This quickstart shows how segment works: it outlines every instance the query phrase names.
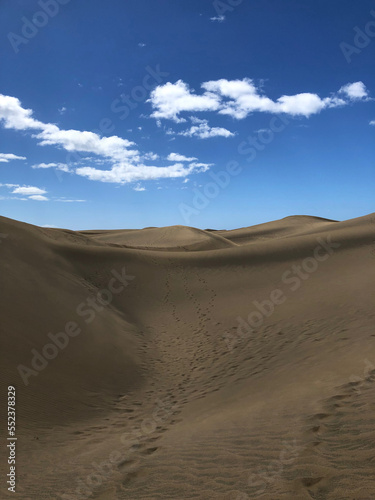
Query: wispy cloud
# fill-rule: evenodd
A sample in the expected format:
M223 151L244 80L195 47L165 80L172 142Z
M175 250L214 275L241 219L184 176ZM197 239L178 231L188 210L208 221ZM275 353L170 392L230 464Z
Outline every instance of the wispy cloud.
M0 163L7 163L12 160L26 160L26 157L20 156L14 155L16 154L6 153L0 153Z
M191 162L197 160L197 158L193 157L187 157L183 155L176 153L170 153L167 158L167 160L177 162Z
M155 161L155 160L159 159L159 155L155 153L151 152L147 153L146 152L143 156L144 159L149 160Z
M48 198L43 195L32 195L28 197L30 198L29 199L35 200L38 201L48 201Z
M38 188L39 187L29 186L18 186L11 192L14 194L29 195L44 195L46 192L46 190Z
M225 16L223 15L219 15L217 16L212 17L209 19L213 22L217 22L221 23L225 21Z
M207 120L192 119L197 124L192 126L188 129L178 133L178 135L190 137L197 137L201 139L206 139L214 137L233 137L235 134L227 129L220 127L210 127Z
M3 187L8 189L11 195L17 195L15 196L6 196L8 197L1 196L0 199L12 199L25 201L29 200L40 201L69 202L84 202L87 200L79 199L70 199L63 197L58 198L53 196L52 199L46 196L47 192L45 189L34 186L30 186L8 183L0 183L0 187Z
M113 166L110 170L102 170L91 167L83 167L76 169L76 173L89 179L103 182L124 184L136 181L185 177L194 173L198 173L206 171L208 167L203 166L193 163L189 165L185 165L182 163L176 163L170 166L165 167L161 167L138 165L133 165L129 163L122 162Z
M20 200L24 201L28 200L41 201L48 201L48 199L45 195L47 191L38 187L32 186L23 186L16 184L0 184L1 187L5 187L9 189L11 194L16 196L9 196L6 198L11 199Z
M61 163L39 163L41 164L36 164L32 165L32 168L35 169L43 169L54 168L61 171L65 172L69 172L70 170L69 166L67 164Z
M58 202L73 203L77 203L86 202L86 200L82 199L69 199L62 197L64 198L57 198L52 201L54 201Z

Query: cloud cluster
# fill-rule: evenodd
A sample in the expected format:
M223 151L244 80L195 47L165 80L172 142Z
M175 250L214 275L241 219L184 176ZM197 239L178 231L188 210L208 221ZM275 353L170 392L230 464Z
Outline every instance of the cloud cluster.
M67 164L61 163L39 163L41 164L36 164L32 165L32 168L35 169L45 169L52 168L65 172L69 172L70 170L69 166Z
M185 178L192 174L207 171L211 165L198 162L197 158L171 153L166 159L173 164L149 165L148 162L161 161L158 155L152 152L140 152L134 142L118 136L103 137L94 132L62 129L55 124L42 122L34 118L32 110L24 108L18 98L0 94L0 123L7 129L30 132L41 147L53 146L65 150L68 154L66 163L39 163L32 166L35 170L52 168L65 172L72 172L92 180L111 183L138 183L145 180ZM222 79L208 81L201 84L201 91L198 95L188 84L179 79L175 84L170 82L158 86L152 91L148 100L153 110L151 115L160 126L160 119L168 119L178 123L188 123L182 113L212 112L238 119L245 119L250 113L259 112L308 117L328 108L334 108L369 99L367 90L363 82L349 83L343 86L335 93L323 98L313 93L301 93L293 95L282 95L275 100L265 95L259 87L249 78L233 80ZM233 137L235 133L223 127L212 127L206 119L200 119L195 116L190 116L190 127L178 132L166 131L171 134L202 139L217 137L225 138ZM0 162L27 159L8 153L0 153ZM36 193L27 195L39 201L45 201L45 193ZM72 165L69 156L74 158Z
M190 137L196 137L200 139L206 139L214 137L223 137L225 138L229 137L233 137L235 134L227 129L220 127L210 127L207 120L202 120L195 117L191 117L191 121L195 124L188 129L184 131L178 133L178 135Z
M14 196L0 196L0 199L13 199L25 201L29 200L40 201L48 201L51 199L46 196L47 192L46 190L38 187L15 184L6 183L4 184L0 183L0 187L8 188L10 195L16 195ZM67 199L63 197L61 198L53 198L53 201L62 202L84 202L87 200L73 199Z
M85 154L93 154L101 157L110 168L106 170L95 168L91 166L82 166L75 169L75 173L93 180L123 184L137 181L166 178L185 177L193 173L202 172L208 167L203 164L192 163L185 165L179 162L166 166L148 166L144 162L157 160L158 156L154 153L141 154L137 149L135 143L126 139L116 136L102 137L93 132L73 130L62 130L56 125L39 121L34 118L32 110L23 108L20 102L17 98L0 94L0 120L5 128L22 131L32 131L33 137L37 139L40 146L56 146L70 153ZM72 170L69 165L61 163L41 163L33 166L33 168L54 168L64 171ZM194 108L199 107L200 98L192 98Z
M16 184L12 184L6 183L8 184L0 184L0 187L4 187L9 189L11 194L20 196L11 196L7 198L25 200L29 199L37 201L46 201L49 199L44 195L48 192L46 190L33 186L23 186Z
M278 114L283 113L292 116L302 116L307 117L319 113L324 109L337 107L346 105L354 101L365 100L369 95L363 82L357 82L346 84L337 92L323 98L316 94L306 92L293 95L283 95L274 100L263 94L260 88L256 86L252 79L246 78L240 80L230 80L224 79L208 81L201 84L202 94L197 94L183 81L179 80L174 84L170 82L155 88L152 92L148 101L153 109L151 116L156 119L169 119L179 123L187 120L179 115L184 112L214 111L222 115L228 115L236 119L244 119L250 114L256 112L262 112Z
M134 149L130 149L135 143L116 136L106 137L101 137L95 133L86 131L70 130L62 130L54 124L44 123L34 119L32 110L23 108L20 101L17 98L0 94L0 121L2 121L5 128L24 131L29 130L40 131L32 136L39 140L40 146L51 145L61 147L67 151L72 152L78 152L91 153L104 156L108 158L115 159L133 158L138 156L138 152Z

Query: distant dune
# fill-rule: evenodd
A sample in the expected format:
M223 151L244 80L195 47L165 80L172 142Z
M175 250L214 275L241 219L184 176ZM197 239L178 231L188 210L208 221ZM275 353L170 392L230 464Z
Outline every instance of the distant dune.
M306 216L295 216L260 225L228 231L202 230L181 226L135 230L87 231L42 228L0 217L0 269L2 280L1 318L2 398L11 384L17 388L17 491L13 498L45 500L60 499L211 499L215 500L280 499L329 499L366 500L375 499L375 310L375 214L342 222ZM2 455L2 498L9 498L4 478L9 466Z
M82 231L81 234L87 235L96 241L115 244L139 249L168 250L182 251L189 250L214 250L231 247L235 245L227 238L223 237L217 232L209 232L194 228L183 226L170 226L172 227L154 228L147 228L140 230L86 231Z

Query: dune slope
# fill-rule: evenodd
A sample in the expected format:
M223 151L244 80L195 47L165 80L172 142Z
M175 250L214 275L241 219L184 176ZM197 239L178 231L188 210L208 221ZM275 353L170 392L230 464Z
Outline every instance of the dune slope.
M374 284L375 264L375 215L341 222L302 216L232 231L206 231L180 226L117 231L74 231L40 228L0 217L2 294L1 311L2 395L10 384L17 388L17 498L32 499L234 499L375 499L374 457L375 373Z

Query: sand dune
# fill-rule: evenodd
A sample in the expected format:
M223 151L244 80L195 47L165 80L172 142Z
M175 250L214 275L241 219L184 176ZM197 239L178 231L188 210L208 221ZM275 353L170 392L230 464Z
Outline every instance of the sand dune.
M375 214L342 222L305 216L288 217L275 222L229 231L201 230L184 226L108 231L73 231L41 228L0 217L2 294L1 311L2 395L10 384L17 387L17 499L220 499L328 499L367 500L375 498L374 462L375 458L375 315L374 310ZM2 478L6 463L2 457Z
M235 245L230 240L222 236L216 232L209 232L194 228L183 226L170 226L172 227L154 228L147 228L140 230L87 231L82 231L82 234L87 235L96 241L110 243L132 248L144 249L186 251L187 250L213 250L230 247Z
M226 231L216 231L216 233L230 240L239 244L243 244L254 241L254 239L278 238L285 236L294 235L315 229L320 229L325 225L330 225L331 222L336 222L331 220L308 216L292 216L276 221L262 224L250 227Z

